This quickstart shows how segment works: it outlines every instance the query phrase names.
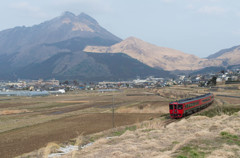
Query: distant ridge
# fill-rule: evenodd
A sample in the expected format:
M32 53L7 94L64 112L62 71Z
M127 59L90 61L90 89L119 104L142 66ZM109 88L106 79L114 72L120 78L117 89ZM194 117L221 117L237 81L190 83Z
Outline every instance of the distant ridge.
M133 37L130 37L116 44L109 47L95 46L89 46L84 49L84 51L89 52L106 53L115 53L122 52L152 67L161 69L169 71L181 70L185 71L187 70L191 70L191 71L200 69L209 66L219 66L223 63L222 62L221 60L212 60L202 59L196 56L184 53L180 51L173 49L164 47L160 47L146 42L137 38Z
M223 66L236 65L240 64L240 44L239 46L235 46L230 48L221 50L218 52L207 57L209 59L217 60L221 60L223 62Z
M239 46L235 46L230 48L224 49L221 50L216 53L213 54L208 56L207 59L215 59L221 56L226 53L234 51L236 49L240 49L240 44Z

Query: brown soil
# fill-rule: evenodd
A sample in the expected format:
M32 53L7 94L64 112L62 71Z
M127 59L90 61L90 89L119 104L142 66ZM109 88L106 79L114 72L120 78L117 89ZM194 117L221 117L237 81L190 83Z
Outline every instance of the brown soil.
M240 98L236 98L222 97L217 97L220 98L222 100L223 100L228 103L231 104L238 104L239 106L240 102Z
M0 134L0 152L1 158L8 158L17 156L22 154L27 153L40 148L47 145L48 142L63 142L76 137L82 133L85 135L102 131L108 129L112 128L112 114L102 113L97 113L95 114L83 114L80 116L73 116L52 121L45 123L23 128L17 129ZM150 119L154 117L158 117L160 114L115 114L115 125L118 126L128 125Z
M136 105L129 107L122 107L116 110L119 113L154 113L163 114L168 113L169 109L168 106L169 102L165 101L145 101L147 102L142 102Z
M59 101L56 103L88 103L90 101Z
M17 114L21 113L30 112L29 110L2 110L1 112L0 110L0 115L6 115L13 114Z
M32 103L34 102L28 103L18 103L20 102L14 103L15 102L11 103L0 103L0 108L4 108L15 107L24 106L37 104L39 103Z

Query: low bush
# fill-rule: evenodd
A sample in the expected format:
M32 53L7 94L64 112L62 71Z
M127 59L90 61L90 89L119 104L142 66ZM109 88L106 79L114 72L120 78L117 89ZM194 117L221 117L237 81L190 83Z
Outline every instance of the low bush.
M222 107L218 106L216 107L215 107L211 109L207 110L209 111L200 112L198 115L210 117L218 116L224 114L228 115L232 115L237 112L240 111L240 107L229 107L231 106L227 107L223 106Z
M240 146L240 140L238 136L237 135L233 135L227 132L224 131L220 133L221 136L223 140L224 140L229 144L236 144L236 145Z
M130 127L126 127L125 129L113 132L113 136L120 136L126 132L127 130L131 131L135 131L137 127L135 126L128 126Z

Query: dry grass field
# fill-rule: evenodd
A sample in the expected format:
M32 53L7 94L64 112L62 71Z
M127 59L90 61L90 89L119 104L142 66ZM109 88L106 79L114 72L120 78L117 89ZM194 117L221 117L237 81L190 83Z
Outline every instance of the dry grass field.
M101 93L94 91L71 92L63 95L42 97L6 97L0 98L0 154L2 158L15 156L24 157L47 157L51 153L58 152L58 148L69 145L75 145L80 149L62 156L65 157L161 157L176 157L180 158L191 157L197 158L206 157L219 157L219 152L223 153L223 157L239 157L240 125L239 115L240 105L240 89L224 89L225 85L217 89L200 88L195 86L178 86L153 89L125 89L120 92L113 92ZM209 107L200 112L182 119L166 125L165 123L168 118L168 103L174 100L203 94L209 92L213 92L215 96L215 102ZM112 128L112 105L114 105L115 115L115 128ZM83 149L79 147L92 142L92 145Z
M64 158L80 157L89 158L95 157L102 158L106 157L117 158L155 157L158 158L235 158L240 158L240 89L230 90L220 88L216 91L214 91L215 98L215 102L209 107L200 112L176 121L166 125L164 117L156 118L152 120L139 123L134 126L126 127L124 131L118 135L107 139L108 137L104 136L94 141L92 145L83 149L78 150L62 156ZM166 99L172 100L179 99L183 97L189 97L212 91L212 89L206 89L194 87L170 87L172 88L154 89L153 91ZM107 134L111 136L111 131Z
M120 108L126 107L126 108L134 106L135 107L155 104L153 107L160 108L156 106L167 106L161 103L165 100L156 95L148 96L126 96L129 94L144 94L147 90L125 90L120 92L112 92L102 93L94 91L81 91L71 92L61 95L55 95L40 97L0 97L0 152L1 158L9 158L33 151L45 146L50 142L55 142L62 143L76 137L80 134L86 135L98 132L112 128L112 107L114 104L115 112L115 116L114 118L116 127L133 124L154 118L159 117L161 114L153 110L145 113L143 112L121 112Z

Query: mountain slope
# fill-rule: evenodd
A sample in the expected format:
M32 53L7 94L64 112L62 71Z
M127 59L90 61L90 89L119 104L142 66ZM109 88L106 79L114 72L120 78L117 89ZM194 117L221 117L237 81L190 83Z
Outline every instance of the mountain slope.
M223 49L219 51L218 52L211 55L206 58L208 59L215 59L225 54L225 53L232 52L237 49L240 50L240 46L235 46L230 48L224 49Z
M169 72L162 70L158 70L146 65L131 57L125 54L121 53L117 53L113 54L105 53L100 54L96 53L88 53L88 55L92 57L98 63L105 64L107 63L109 69L113 77L117 79L125 79L129 78L133 79L138 76L145 78L145 77L153 75L153 76L158 77L163 77L163 78L167 77L171 77L174 75L170 75Z
M88 45L107 45L107 46L111 45L115 43L115 41L108 39L103 39L100 37L75 37L67 40L54 43L36 45L34 46L26 47L19 52L15 53L12 57L9 62L11 66L16 68L20 67L24 67L30 64L35 63L40 63L52 57L53 56L63 52L70 52L81 51Z
M138 76L142 77L146 77L152 75L159 77L173 77L167 72L162 70L158 70L150 67L142 63L137 60L132 58L125 54L120 53L112 54L104 54L106 53L100 54L93 53L75 52L66 52L55 55L49 59L44 61L41 63L32 64L25 67L16 74L22 78L26 78L35 79L41 78L45 79L49 78L68 79L75 79L77 78L81 80L88 81L114 80L122 80L133 79Z
M170 71L175 70L195 70L200 69L207 66L217 65L221 65L222 62L217 60L211 61L204 59L199 58L196 56L184 53L180 51L169 48L161 47L148 43L134 37L130 37L125 40L110 47L89 46L84 49L84 51L88 52L107 53L117 53L122 52L150 66L155 68L159 68Z
M209 56L208 59L214 59L223 61L225 64L226 65L236 65L240 64L240 46L235 46L233 47L228 49L224 49L214 54Z

